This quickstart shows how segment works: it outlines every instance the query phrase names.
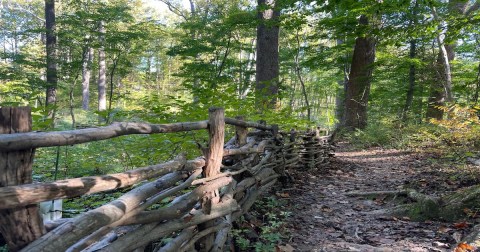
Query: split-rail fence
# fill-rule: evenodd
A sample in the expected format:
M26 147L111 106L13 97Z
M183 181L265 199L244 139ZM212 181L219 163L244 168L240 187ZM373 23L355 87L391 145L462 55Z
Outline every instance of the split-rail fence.
M290 169L308 169L317 168L331 156L331 148L326 137L319 136L318 131L298 132L294 130L283 132L275 125L267 125L263 122L254 123L245 121L241 118L225 118L223 108L209 108L209 119L204 121L166 124L118 123L103 127L53 132L31 132L31 113L29 107L2 107L0 111L0 231L8 246L10 251L45 251L49 252L74 251L144 251L145 247L155 245L152 251L228 251L229 232L233 222L246 213L260 195L274 185L280 177L287 177ZM31 179L35 148L54 146L64 146L102 140L132 134L151 134L188 131L209 130L209 145L203 149L204 156L188 161L184 155L179 155L173 160L161 164L135 169L122 173L62 180L46 183L34 183ZM132 186L130 191L109 203L69 219L63 219L44 223L39 212L38 203L112 190ZM235 136L225 143L225 125L235 126ZM154 209L150 207L168 197L173 198L167 205ZM157 242L165 239L167 244Z

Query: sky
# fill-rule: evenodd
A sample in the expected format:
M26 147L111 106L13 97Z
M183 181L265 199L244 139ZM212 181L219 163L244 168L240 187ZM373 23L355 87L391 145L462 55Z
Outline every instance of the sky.
M166 4L159 0L143 0L144 3L148 6L155 9L156 10L160 13L162 13L169 12L168 8ZM181 0L185 8L189 8L189 4L188 0ZM170 0L173 2L176 0Z

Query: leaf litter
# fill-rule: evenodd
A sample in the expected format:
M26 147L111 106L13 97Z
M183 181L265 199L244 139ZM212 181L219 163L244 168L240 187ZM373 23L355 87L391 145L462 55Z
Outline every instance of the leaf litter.
M474 251L474 248L467 244L456 245L470 230L472 226L468 221L450 223L433 220L413 223L408 216L377 216L370 212L388 208L395 204L395 199L380 195L374 199L363 197L347 197L345 193L355 191L391 191L414 185L418 190L428 194L455 190L459 183L442 177L435 171L439 169L429 163L430 158L417 153L410 153L397 150L388 150L376 148L361 151L351 150L347 143L339 143L335 156L328 164L322 164L317 170L293 172L294 182L289 191L288 198L289 202L288 209L292 214L288 221L288 228L291 234L288 244L289 248L277 247L277 251L419 251L446 251L465 252ZM478 215L470 209L466 209L473 216Z

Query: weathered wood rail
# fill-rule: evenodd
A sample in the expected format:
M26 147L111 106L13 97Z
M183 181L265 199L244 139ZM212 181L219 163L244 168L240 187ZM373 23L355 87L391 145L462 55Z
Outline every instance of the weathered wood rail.
M0 170L3 174L0 180L0 230L11 251L143 251L146 246L154 244L153 251L223 251L233 222L246 213L260 194L272 187L280 176L286 176L289 169L316 169L331 156L331 148L326 139L314 131L305 132L280 132L277 126L243 121L241 117L225 119L223 108L210 108L208 121L167 124L117 123L104 127L55 132L25 132L31 130L28 108L1 108L0 113ZM209 145L203 152L205 156L186 161L185 155L179 155L174 160L161 164L140 168L123 173L70 179L46 183L31 183L31 165L35 148L76 144L102 140L132 134L152 134L206 129L209 133ZM72 197L127 187L134 185L133 189L112 202L72 218L44 224L36 209L39 202ZM236 136L224 143L225 125L235 125ZM159 207L158 203L167 198L172 199L168 204ZM14 179L19 173L19 169L27 179ZM29 124L19 130L11 130L21 124ZM170 238L166 245L158 241L166 238ZM14 118L19 113L23 118ZM256 130L249 133L248 128ZM24 153L30 157L25 160Z

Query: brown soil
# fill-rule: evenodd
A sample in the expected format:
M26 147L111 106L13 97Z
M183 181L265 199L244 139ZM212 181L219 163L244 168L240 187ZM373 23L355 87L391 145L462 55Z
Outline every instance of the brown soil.
M407 187L414 188L423 193L432 195L454 190L461 186L459 181L453 179L437 165L432 164L432 156L378 148L361 151L350 150L346 144L339 144L334 158L327 164L315 171L299 171L293 174L295 180L293 187L285 189L290 201L287 211L293 212L287 223L291 239L285 242L297 251L451 251L459 240L468 233L475 220L469 219L455 224L438 221L412 222L408 217L372 214L372 211L384 209L407 202L380 196L375 199L370 199L359 197L349 197L344 194L353 191L378 191L397 190Z

